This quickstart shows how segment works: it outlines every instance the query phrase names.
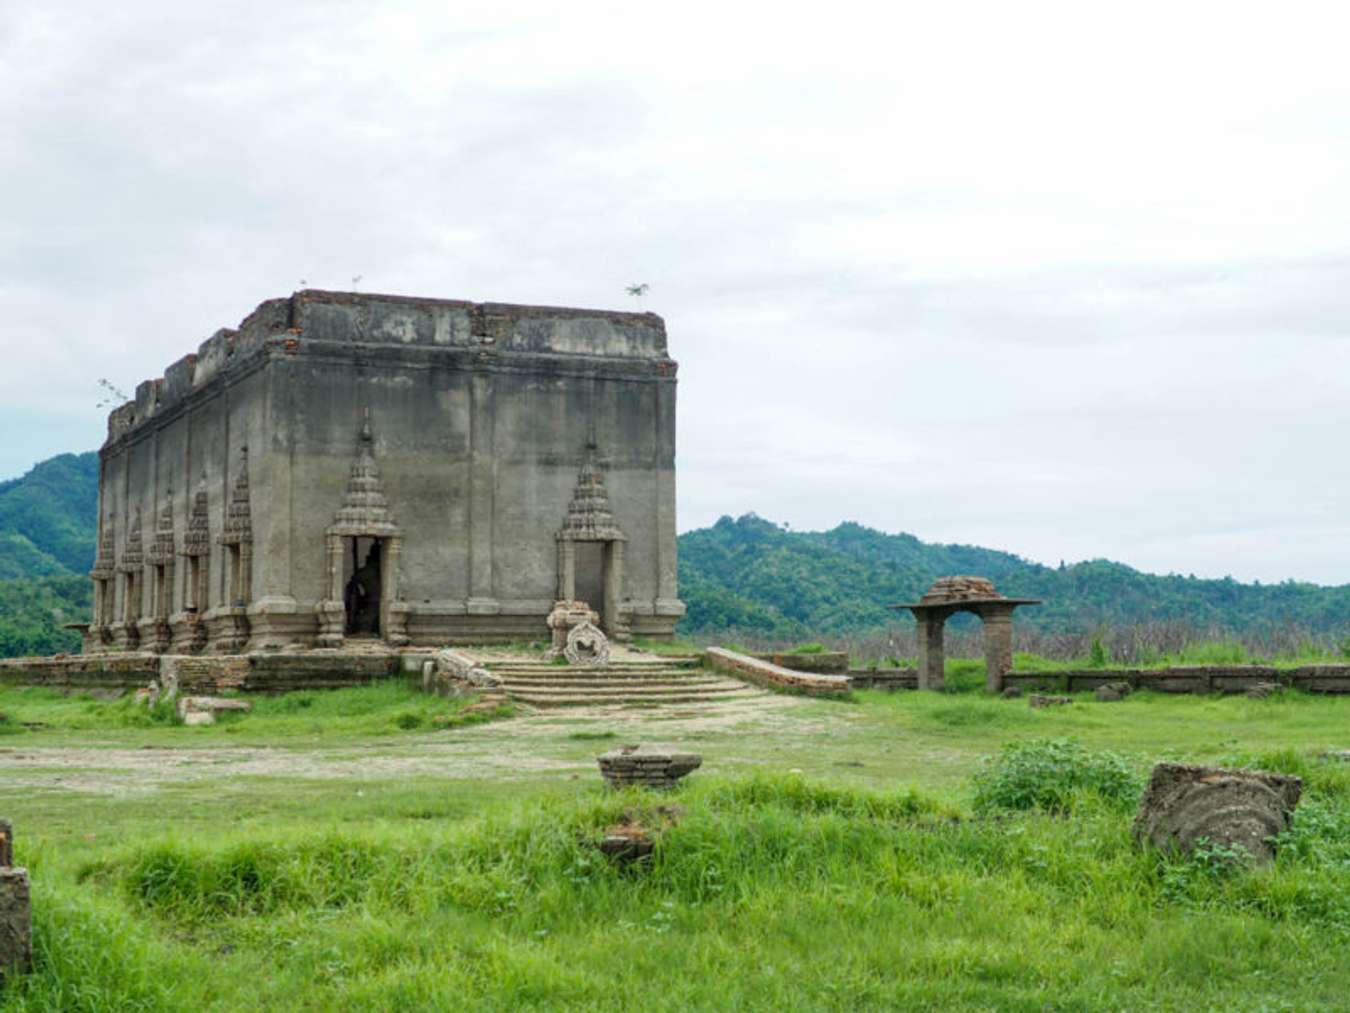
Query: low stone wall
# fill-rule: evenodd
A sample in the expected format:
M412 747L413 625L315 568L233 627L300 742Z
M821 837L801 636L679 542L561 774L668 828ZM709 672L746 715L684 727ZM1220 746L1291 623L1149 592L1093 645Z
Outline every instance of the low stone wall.
M1125 682L1134 688L1171 693L1242 693L1262 683L1273 683L1314 693L1350 694L1350 665L1310 665L1292 669L1282 669L1258 665L1236 665L1232 666L1178 666L1160 669L1119 668L1115 669L1088 669L1046 673L1011 672L1005 678L1005 684L1031 688L1055 689L1069 692L1090 691L1108 683Z
M895 667L849 668L848 675L854 689L879 689L892 691L902 689L918 689L918 674L916 669Z
M801 693L814 696L844 696L851 690L849 676L798 672L754 657L711 646L705 652L705 663L713 669L765 688Z
M264 693L280 693L298 690L344 688L396 676L406 667L421 672L421 660L432 657L431 651L371 652L316 650L238 655L155 655L138 653L0 660L0 683L45 686L68 690L133 690L165 677L176 680L181 692L209 695L231 690Z
M0 660L0 683L47 686L65 689L130 689L143 686L159 676L160 656L152 654L126 653L120 654L12 658Z
M781 653L756 653L752 657L795 671L842 675L848 673L849 656L847 652L832 652L798 653L785 652Z

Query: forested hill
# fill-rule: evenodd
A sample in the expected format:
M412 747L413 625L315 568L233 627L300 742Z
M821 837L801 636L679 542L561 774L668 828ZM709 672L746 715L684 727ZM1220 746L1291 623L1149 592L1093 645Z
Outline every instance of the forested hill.
M63 454L35 465L25 476L0 483L0 580L75 573L86 574L93 562L97 526L98 458L96 451L82 454Z
M1048 629L1081 632L1098 625L1163 620L1241 630L1292 622L1318 631L1350 630L1350 586L1328 587L1292 582L1268 585L1145 574L1119 563L1097 560L1056 568L1029 562L1009 553L969 546L927 544L908 534L888 534L847 522L827 532L789 532L751 513L736 519L724 517L711 527L679 536L679 590L689 609L682 628L689 633L718 633L730 630L789 637L874 630L897 622L886 604L916 600L938 575L969 574L989 577L1005 595L1044 599L1043 605L1018 611L1018 622Z
M93 560L97 529L98 457L96 451L82 454L64 454L35 465L25 476L0 483L0 657L78 649L79 637L62 627L67 623L88 619L92 586L87 576Z

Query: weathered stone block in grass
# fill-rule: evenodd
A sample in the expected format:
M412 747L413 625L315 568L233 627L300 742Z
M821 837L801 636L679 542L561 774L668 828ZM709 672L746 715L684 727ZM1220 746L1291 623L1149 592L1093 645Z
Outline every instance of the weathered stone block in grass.
M246 712L251 710L251 704L247 701L235 699L197 696L185 696L178 699L176 710L179 718L185 725L205 725L214 724L216 713L231 712Z
M1127 682L1104 683L1097 687L1093 694L1099 702L1117 702L1122 700L1132 692L1132 686Z
M622 747L597 757L602 776L610 787L619 788L634 785L663 789L672 787L682 778L700 766L702 761L700 754L667 752L644 752L638 747Z
M1134 824L1135 839L1163 850L1190 853L1202 839L1225 848L1241 847L1258 861L1269 861L1274 855L1273 837L1288 827L1301 795L1302 781L1298 777L1258 771L1162 762L1154 767Z

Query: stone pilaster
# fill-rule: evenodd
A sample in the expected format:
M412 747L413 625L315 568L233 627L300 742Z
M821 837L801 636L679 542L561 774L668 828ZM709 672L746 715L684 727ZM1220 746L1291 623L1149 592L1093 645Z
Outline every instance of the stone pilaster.
M469 552L470 574L467 610L470 615L492 615L501 611L493 589L493 557L496 466L494 448L495 437L493 380L490 374L476 373L471 380L471 391L469 509Z

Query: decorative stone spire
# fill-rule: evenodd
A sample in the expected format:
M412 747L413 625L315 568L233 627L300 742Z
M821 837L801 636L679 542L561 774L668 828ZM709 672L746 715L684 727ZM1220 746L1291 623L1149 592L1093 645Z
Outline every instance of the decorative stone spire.
M592 438L588 441L586 455L578 476L577 482L559 538L577 540L624 540L625 536L617 525L610 510L607 490L604 484L603 473L596 460L596 443Z
M373 452L374 442L367 408L359 435L357 453L352 466L343 505L337 512L333 523L328 529L328 534L352 537L392 537L400 533L389 507Z
M183 553L187 556L205 556L210 554L209 521L206 481L204 472L197 488L189 518Z
M172 506L172 488L166 491L165 503L159 514L154 541L148 553L148 561L153 565L166 565L172 562L175 552L174 522Z
M238 544L252 541L251 518L249 488L247 446L243 446L241 450L239 471L227 509L224 527L219 540L225 544Z
M143 567L144 561L141 507L137 506L133 522L129 532L127 542L118 569L123 572L137 572Z
M96 580L110 580L115 572L115 525L112 511L109 511L101 531L94 563L90 576Z

